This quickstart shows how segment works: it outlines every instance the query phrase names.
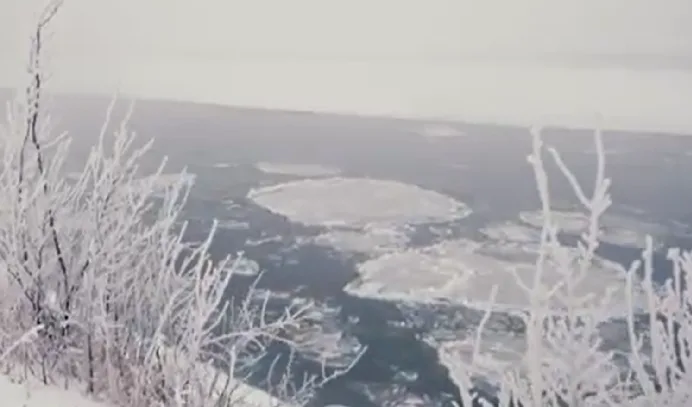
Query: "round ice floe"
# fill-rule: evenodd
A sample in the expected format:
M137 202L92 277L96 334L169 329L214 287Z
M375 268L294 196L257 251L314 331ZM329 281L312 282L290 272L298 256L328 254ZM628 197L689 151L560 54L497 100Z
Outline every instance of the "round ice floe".
M463 132L449 125L443 124L424 125L419 131L419 134L425 137L430 138L454 138L464 136Z
M233 272L234 275L251 276L259 275L260 271L260 267L258 263L250 259L243 257L229 262L227 266L228 270Z
M234 167L236 167L240 164L234 163L222 162L218 162L211 165L213 168L222 169Z
M502 372L521 363L526 352L526 339L522 336L506 331L499 331L483 337L479 347L479 353L474 361L473 355L475 348L475 333L473 332L464 340L433 342L440 357L440 362L451 372L475 362L476 374L482 374L485 379L499 384Z
M405 248L408 244L410 240L408 235L399 228L385 227L378 227L374 224L361 230L349 230L337 229L329 230L315 237L312 242L317 245L330 247L340 251L350 253L373 254L380 254Z
M581 212L559 211L552 211L551 216L552 220L557 226L561 232L570 233L580 233L588 229L589 222L588 218ZM541 228L543 224L543 213L540 211L530 211L522 212L518 215L522 222L537 228Z
M360 277L345 288L349 293L359 296L418 302L433 302L446 301L474 307L486 307L493 287L498 289L494 305L496 310L525 309L530 303L529 296L518 283L515 275L526 285L531 286L536 269L534 262L538 252L509 246L506 250L490 249L466 240L459 240L440 244L420 249L411 249L383 256L361 263L358 268ZM624 303L625 285L625 271L620 265L603 259L597 258L586 276L574 289L577 295L591 294L596 298L603 298L610 286L615 290L614 301L618 304ZM543 273L542 286L546 291L564 279L554 264L548 262ZM499 258L490 254L495 252L503 258ZM555 301L555 308L560 305Z
M246 230L250 229L250 225L248 222L231 219L223 219L218 221L218 227L222 229L239 230Z
M502 241L528 243L529 242L536 242L540 241L540 231L534 228L527 227L511 222L507 222L503 223L490 225L481 229L480 232L487 237L494 240Z
M652 237L655 241L675 232L663 225L606 213L599 221L601 231L598 239L603 242L626 247L644 248L647 235ZM552 216L560 231L571 234L579 234L587 231L589 226L589 220L586 215L580 212L554 211ZM519 215L521 220L525 223L538 228L542 227L543 215L541 211L523 212ZM658 242L655 247L660 246Z
M282 163L260 162L255 164L256 168L264 173L286 175L290 175L302 177L334 176L340 174L340 170L336 168L314 164L300 164Z
M249 192L248 198L271 211L285 216L291 220L306 225L364 227L370 224L379 224L398 225L448 221L468 216L471 211L466 205L442 194L399 182L381 180L337 177L336 178L301 180L255 189Z
M350 293L362 297L371 297L398 300L398 299L425 302L451 299L457 294L462 293L473 273L460 259L474 255L474 249L478 246L466 239L452 242L446 242L436 245L420 249L409 249L385 255L362 263L358 266L359 278L346 286L345 290Z

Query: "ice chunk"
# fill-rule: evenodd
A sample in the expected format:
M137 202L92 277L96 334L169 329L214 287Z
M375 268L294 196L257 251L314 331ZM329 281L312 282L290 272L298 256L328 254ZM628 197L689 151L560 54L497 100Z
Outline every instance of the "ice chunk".
M665 225L613 214L606 214L599 220L601 229L599 240L603 242L626 247L644 248L647 234L655 240L655 248L660 247L661 240L671 234L681 235L682 231ZM579 234L587 231L589 224L589 220L585 214L580 212L554 211L552 214L553 220L558 226L560 231L571 234ZM538 228L542 227L543 216L541 211L521 212L519 218L525 223Z
M406 247L410 240L406 233L399 228L385 227L379 227L375 225L369 225L361 230L341 229L330 230L317 236L313 239L313 243L318 245L330 247L346 253L368 254L382 254L392 251L400 250Z
M228 263L228 271L232 271L234 275L250 276L254 276L259 275L260 271L260 267L258 263L250 259L244 257L240 257Z
M471 212L470 208L463 203L442 194L415 186L393 181L369 179L334 177L336 178L301 180L251 190L248 195L249 199L273 212L283 215L293 221L312 226L336 226L365 227L371 224L399 225L447 221L467 217Z
M498 291L494 308L498 310L523 309L529 306L530 298L518 283L516 277L530 287L535 273L536 246L525 248L514 245L502 245L487 246L465 240L457 240L417 249L411 249L385 255L361 263L358 268L360 277L345 288L350 294L365 297L428 303L449 302L485 309L493 287L497 285ZM597 257L587 275L574 287L577 295L592 295L596 298L603 298L608 289L614 289L612 312L616 313L624 310L625 294L625 270L619 264ZM564 277L553 263L547 263L541 283L544 291L562 281ZM561 305L557 300L551 303L557 310ZM571 256L576 257L576 251L569 248Z
M427 125L422 127L418 132L421 136L428 138L451 138L462 137L466 134L460 130L450 125L438 124L436 125Z
M551 214L552 221L556 224L561 232L570 233L580 233L588 229L589 221L587 217L583 213L574 211L552 211ZM530 211L522 212L518 215L522 222L537 228L541 228L543 224L543 213L540 211Z
M340 174L341 171L337 168L314 164L302 164L263 162L257 162L254 167L263 172L271 174L292 175L302 177L334 176Z
M540 242L540 231L534 228L530 228L511 222L507 222L503 223L490 225L481 229L480 232L487 237L494 240L517 242Z

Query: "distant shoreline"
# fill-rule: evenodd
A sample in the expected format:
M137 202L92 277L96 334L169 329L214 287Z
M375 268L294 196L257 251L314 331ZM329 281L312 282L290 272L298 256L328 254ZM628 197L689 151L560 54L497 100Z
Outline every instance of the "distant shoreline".
M338 100L336 93L331 94L335 103L318 105L309 101L297 102L286 96L263 104L247 93L236 100L223 98L209 94L204 96L186 97L169 88L163 92L133 92L126 86L120 86L119 99L128 101L135 100L145 103L173 103L217 110L226 109L241 112L275 113L293 115L313 115L348 119L398 121L436 125L441 124L483 126L516 127L526 128L537 125L542 127L572 130L591 130L598 128L607 131L679 136L692 136L692 115L687 107L692 105L692 71L664 72L633 73L644 75L653 83L638 85L640 89L630 89L623 86L628 83L610 84L604 95L588 96L589 89L580 88L579 84L574 85L575 91L582 94L569 100L569 92L565 92L568 100L552 100L557 96L542 96L539 91L516 93L501 90L490 95L481 88L473 90L478 93L478 104L471 100L462 100L458 107L454 107L456 91L430 95L419 99L422 109L418 110L413 106L403 108L378 102L367 106L358 106L355 100ZM95 99L107 103L116 92L89 91L80 89L65 91L58 86L51 95L61 97ZM585 68L576 71L608 74L616 81L619 77L613 70ZM606 107L611 113L589 108L590 99ZM0 85L0 101L7 98L9 89ZM425 102L429 96L449 100L441 105L434 101ZM505 99L504 93L516 100L516 105ZM622 102L618 103L620 97L612 92L623 92ZM504 81L511 85L518 85L518 80ZM560 78L546 78L558 83ZM628 107L623 105L634 102L638 104ZM494 90L486 83L485 90ZM522 103L524 93L527 103ZM657 98L647 103L647 98Z

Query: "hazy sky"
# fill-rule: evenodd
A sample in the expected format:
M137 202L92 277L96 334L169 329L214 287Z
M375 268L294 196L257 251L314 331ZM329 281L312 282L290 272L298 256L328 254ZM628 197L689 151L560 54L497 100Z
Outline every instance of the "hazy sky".
M645 54L651 58L692 57L692 0L102 0L65 0L65 6L54 27L55 35L52 47L54 82L62 89L86 91L108 91L117 86L131 93L171 98L287 107L293 104L302 108L344 108L353 110L356 105L379 113L439 109L444 92L458 92L485 81L489 87L498 81L491 66L450 66L449 58L471 55L529 57L556 52L568 55L591 54ZM14 81L25 59L27 30L32 13L43 0L0 0L0 85ZM666 78L631 79L655 87L653 93L692 86L692 81L674 84ZM507 68L498 79L510 86L526 81L520 70ZM571 81L564 72L550 73L557 81L552 87ZM529 88L540 92L549 88L535 82ZM494 98L486 96L484 104L494 105ZM553 96L540 98L554 105ZM546 75L529 72L537 80ZM610 86L623 88L631 85L623 83Z
M60 45L63 51L74 55L93 54L110 54L116 50L134 55L138 53L224 53L236 51L342 55L347 54L385 55L427 53L452 54L467 52L534 52L538 51L663 53L692 54L692 2L683 0L315 0L67 0L60 22ZM43 0L2 0L0 50L16 47L21 21Z

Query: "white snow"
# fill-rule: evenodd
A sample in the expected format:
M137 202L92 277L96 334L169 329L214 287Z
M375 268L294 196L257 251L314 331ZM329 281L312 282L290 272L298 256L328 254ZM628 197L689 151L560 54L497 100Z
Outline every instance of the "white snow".
M495 310L525 309L530 303L526 294L517 284L512 272L516 272L525 283L530 285L535 271L534 263L537 253L533 244L524 247L513 244L504 245L496 243L486 244L462 239L454 241L448 241L423 248L409 249L363 262L358 266L359 278L347 285L346 291L356 296L428 303L448 302L483 308L489 299L493 285L498 287ZM612 286L616 290L614 298L616 305L624 304L625 273L620 264L597 258L587 277L576 289L577 294L591 293L597 298L602 298L607 288ZM551 266L544 272L543 285L551 286L562 278ZM621 312L619 306L613 306L612 312Z
M254 165L257 169L265 173L271 174L290 175L302 177L315 177L334 176L340 174L341 171L337 168L315 164L300 164L273 162L259 162Z
M57 386L46 386L31 380L26 383L22 384L14 382L7 376L0 374L0 397L2 400L0 403L3 407L46 407L50 406L59 407L107 407L108 404L95 401L82 394L76 389L66 390Z
M263 390L247 384L240 380L233 378L228 378L226 372L220 371L208 364L199 366L205 376L209 381L205 383L216 385L214 389L218 394L232 388L232 393L226 395L229 399L230 405L240 407L297 407L297 406L284 402ZM170 354L173 358L172 348L163 346L160 349L164 358ZM178 357L185 357L179 354Z
M335 226L364 227L370 224L387 225L401 225L443 221L464 218L472 212L466 205L447 196L415 186L393 181L358 178L336 178L303 180L285 183L251 190L248 195L249 199L275 213L285 216L295 222L313 226Z

